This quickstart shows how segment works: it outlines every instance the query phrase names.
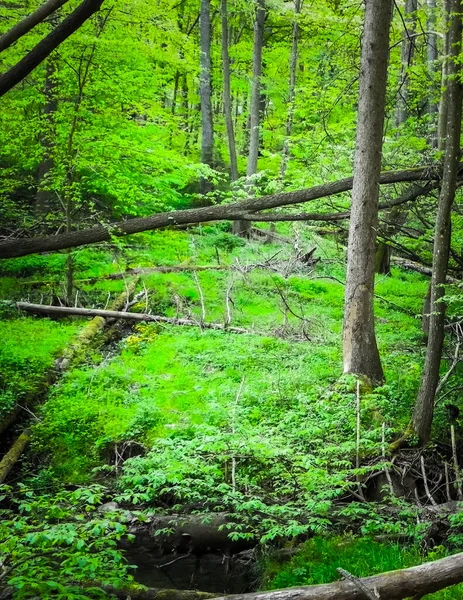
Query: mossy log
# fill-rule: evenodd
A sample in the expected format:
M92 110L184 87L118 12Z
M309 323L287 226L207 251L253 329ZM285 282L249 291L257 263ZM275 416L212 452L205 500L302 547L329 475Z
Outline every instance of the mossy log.
M10 449L0 462L0 483L3 483L10 472L19 459L22 453L30 440L30 431L26 430L18 437Z
M463 553L452 556L418 566L389 572L374 576L358 579L361 584L382 600L402 600L413 597L418 598L441 590L447 587L463 582ZM218 600L365 600L365 595L360 586L350 580L346 579L335 583L260 592L216 597Z
M165 589L146 588L134 585L129 585L119 588L104 585L99 587L106 593L113 595L122 600L126 600L129 596L133 600L207 600L215 597L216 593L204 592L193 590Z

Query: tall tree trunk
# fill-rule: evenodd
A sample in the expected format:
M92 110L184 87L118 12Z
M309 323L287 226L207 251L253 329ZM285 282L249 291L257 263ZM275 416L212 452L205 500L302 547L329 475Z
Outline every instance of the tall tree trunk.
M264 27L266 16L266 7L265 0L257 0L256 18L254 25L253 60L253 67L250 108L249 147L246 175L249 179L257 173L258 158L260 143L261 91L262 59L264 31ZM233 222L233 232L238 235L248 237L252 224L248 221L242 221L241 220ZM252 186L248 186L250 191Z
M402 34L401 57L401 70L399 86L399 94L395 116L395 124L398 129L406 122L409 116L409 68L413 63L415 51L415 39L412 37L416 30L417 16L417 0L406 0L404 15L406 26ZM385 242L381 241L377 245L375 264L375 271L381 274L390 275L391 271L391 248ZM390 212L388 216L388 223L386 231L389 238L397 231L397 227L406 220L406 210L402 207L395 207Z
M343 335L343 350L344 372L367 376L374 383L380 383L384 377L375 335L373 302L375 269L375 247L378 216L379 186L385 113L390 24L392 19L393 0L369 0L366 4L360 78L357 136L354 169L351 215L349 233L347 274L345 294L345 309Z
M293 26L293 31L290 61L289 93L288 102L288 109L285 133L285 138L282 152L282 156L280 168L280 175L281 179L285 179L289 157L290 136L292 132L292 128L295 106L295 96L296 80L298 56L299 28L298 16L301 9L301 0L295 0L294 7L295 16Z
M213 162L214 142L213 121L211 96L212 92L211 75L211 31L210 8L210 0L201 0L200 27L200 89L201 111L202 130L201 145L201 162L211 167L215 166ZM201 178L200 185L200 192L204 194L212 190L212 186L205 178Z
M445 151L446 143L447 126L448 116L448 96L445 92L445 86L447 85L449 57L450 51L450 43L449 39L450 33L450 29L449 25L451 6L451 0L444 0L443 13L443 19L445 26L444 51L444 59L442 67L442 90L439 108L438 139L438 149L441 153Z
M43 117L44 125L40 137L40 142L42 147L43 153L38 172L38 189L36 195L36 204L37 212L41 215L46 215L50 210L53 200L53 192L47 189L43 189L44 184L46 188L46 179L54 165L52 154L54 123L54 117L57 106L56 99L54 93L54 83L55 65L52 59L49 59L46 66L46 71L44 91L45 103L43 110Z
M435 228L431 290L431 309L430 313L428 342L422 379L413 417L413 424L421 444L426 444L430 437L434 410L435 394L438 383L444 336L445 312L445 304L443 300L448 265L451 236L451 211L455 196L460 148L460 143L463 93L460 80L461 68L458 58L461 49L462 27L462 0L451 0L450 51L448 66L448 85L446 90L448 106L447 140L442 183Z
M223 74L223 91L224 109L227 132L230 162L231 180L235 181L239 178L234 127L232 109L230 71L229 44L228 16L227 9L227 0L221 0L221 14L222 36L222 52Z

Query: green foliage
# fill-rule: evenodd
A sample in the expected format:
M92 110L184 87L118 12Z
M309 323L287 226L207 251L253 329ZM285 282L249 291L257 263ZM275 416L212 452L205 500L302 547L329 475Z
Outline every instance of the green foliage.
M61 491L54 494L39 494L21 484L16 489L6 486L0 486L2 506L8 497L7 508L0 508L0 554L2 565L1 580L15 589L14 598L19 600L37 597L67 600L92 600L108 597L98 585L117 585L133 580L129 573L129 567L116 543L126 534L127 528L124 522L110 514L101 514L96 510L107 492L102 486L94 485L87 488L78 488L73 491Z

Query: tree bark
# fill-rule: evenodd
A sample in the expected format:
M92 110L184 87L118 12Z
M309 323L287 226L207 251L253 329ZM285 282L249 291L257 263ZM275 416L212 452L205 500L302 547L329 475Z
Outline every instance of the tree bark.
M210 0L201 0L200 25L200 84L201 118L202 127L201 134L201 162L213 168L214 164L213 156L214 150L214 140L213 121L211 96L212 92L211 73L211 31L210 8ZM206 178L202 177L200 181L200 193L205 194L213 188L210 183Z
M375 335L373 302L374 292L376 231L378 224L379 187L382 150L382 142L385 113L388 59L389 55L389 34L392 17L393 0L370 0L366 4L364 34L361 64L356 153L355 157L351 215L349 233L343 340L343 352L344 372L367 376L374 383L381 383L384 377Z
M439 108L438 137L438 150L445 153L448 115L448 94L444 91L447 84L449 56L450 52L450 42L449 37L450 33L450 29L448 25L450 20L451 0L443 0L443 19L446 26L445 31L446 31L444 41L444 58L442 68L442 90Z
M266 16L266 0L257 0L256 15L254 26L253 59L253 67L251 91L250 112L249 139L249 148L246 173L248 180L257 173L259 148L260 144L261 97L262 56L263 50L264 28ZM250 221L245 221L237 220L233 225L233 233L243 237L248 237L252 226ZM252 184L248 182L248 190L252 189Z
M0 37L0 52L5 50L43 21L49 16L69 1L70 0L48 0L34 12L25 18Z
M236 145L233 118L232 110L231 93L230 61L229 54L229 34L228 23L227 0L221 0L222 47L223 79L223 87L224 109L227 132L228 145L230 162L231 180L234 181L238 180L239 176L237 160Z
M445 316L444 289L447 274L451 239L451 211L455 196L460 148L463 89L460 79L461 69L459 58L462 34L462 0L451 0L452 19L450 29L450 58L448 66L449 78L447 90L448 103L447 143L444 161L443 176L435 229L431 289L431 309L430 313L428 342L423 373L413 417L413 424L421 444L427 443L430 437L434 410L435 395L438 383L444 333Z
M78 29L95 13L100 9L105 0L84 0L76 9L44 38L22 59L5 73L0 76L0 97L4 95L15 86L22 81L38 66L64 41Z
M293 26L293 33L290 60L289 94L288 99L288 109L285 133L285 138L282 152L282 156L280 168L280 175L281 179L285 179L289 158L290 138L292 130L295 106L295 100L296 80L298 56L299 28L298 16L301 10L301 0L295 0L294 5L294 12L295 14Z
M352 177L321 185L312 188L249 199L228 205L220 205L155 214L148 217L136 218L111 224L107 227L98 226L90 229L32 239L23 238L0 243L0 258L10 258L92 244L110 240L112 236L120 237L141 232L174 226L222 220L234 221L258 211L303 203L341 193L351 190L353 185ZM379 180L379 184L390 184L402 182L415 182L441 179L442 173L441 169L428 166L409 170L382 173Z

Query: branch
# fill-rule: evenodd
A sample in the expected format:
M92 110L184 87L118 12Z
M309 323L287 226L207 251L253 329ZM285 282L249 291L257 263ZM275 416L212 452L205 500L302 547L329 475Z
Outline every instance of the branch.
M100 9L104 0L83 0L83 2L61 23L56 27L44 38L22 59L5 73L0 76L0 97L4 95L15 86L22 81L53 52L56 48L79 28L86 21L96 12Z
M40 238L9 241L0 244L0 258L18 257L40 252L53 251L111 240L111 236L120 237L141 232L173 226L222 220L239 220L252 213L279 207L302 203L346 192L352 189L353 179L347 178L334 182L317 186L312 188L249 199L228 205L222 205L160 213L144 218L136 218L106 226L100 226L90 229L66 233ZM441 168L427 166L409 170L383 173L380 178L380 184L434 180L441 180Z
M48 0L34 12L15 25L8 31L0 37L0 52L4 51L19 39L33 29L37 25L43 21L54 12L70 0Z

